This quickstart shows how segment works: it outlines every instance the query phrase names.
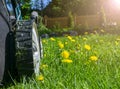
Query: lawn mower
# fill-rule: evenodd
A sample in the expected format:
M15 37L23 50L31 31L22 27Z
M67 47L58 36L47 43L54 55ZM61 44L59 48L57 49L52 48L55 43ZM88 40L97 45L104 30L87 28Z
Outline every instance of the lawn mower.
M12 81L21 77L22 76L30 76L35 75L35 76L39 75L39 72L40 60L42 57L42 43L39 35L38 34L37 26L36 22L38 18L38 13L35 11L32 12L31 15L30 19L26 20L23 20L22 16L21 7L23 3L23 0L0 0L0 85L4 84L7 82Z

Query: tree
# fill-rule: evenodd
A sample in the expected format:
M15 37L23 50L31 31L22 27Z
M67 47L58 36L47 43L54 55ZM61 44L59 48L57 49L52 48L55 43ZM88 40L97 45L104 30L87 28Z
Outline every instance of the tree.
M44 14L48 14L47 15L52 17L63 16L67 16L69 12L71 12L77 15L81 15L96 14L98 12L100 7L99 6L99 0L52 0L52 1L47 8L44 9Z
M44 15L48 14L46 15L53 17L61 16L62 14L61 9L62 11L61 6L61 0L52 0L52 2L50 2L48 6L43 10Z
M21 7L22 11L21 9L22 12L22 15L24 19L28 19L30 15L31 10L30 9L30 0L24 0L24 2L22 2L23 4Z
M44 0L24 0L23 4L21 10L22 8L22 14L25 19L28 19L31 13L31 11L36 10L36 11L41 12L41 16L42 14L42 9L45 7Z

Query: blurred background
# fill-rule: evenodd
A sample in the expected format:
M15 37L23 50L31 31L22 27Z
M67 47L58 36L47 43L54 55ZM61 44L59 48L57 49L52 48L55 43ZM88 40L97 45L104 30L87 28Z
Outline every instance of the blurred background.
M27 2L31 2L30 1L30 0L24 0L26 1L26 4L22 7L24 16L26 18L31 15L28 14L28 12L32 10L36 10L42 18L42 23L43 23L45 27L49 28L48 34L51 29L52 29L52 33L55 29L55 32L60 32L62 28L62 31L66 31L66 29L69 30L69 28L73 30L77 30L79 32L84 29L91 30L96 29L107 28L108 31L108 28L106 27L113 28L119 28L120 24L120 0L32 0L31 1L32 2L27 4ZM31 7L32 8L29 8L29 4Z

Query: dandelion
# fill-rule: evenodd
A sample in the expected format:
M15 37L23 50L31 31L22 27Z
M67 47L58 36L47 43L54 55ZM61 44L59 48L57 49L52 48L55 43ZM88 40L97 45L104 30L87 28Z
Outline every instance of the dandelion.
M63 58L67 59L69 56L70 55L68 51L64 50L61 54Z
M44 54L44 57L48 56L46 55L48 54Z
M84 38L82 39L86 41L87 39L88 38Z
M65 42L66 46L68 43L69 42Z
M115 39L118 41L120 41L120 38Z
M95 61L96 61L98 60L97 56L92 56L91 55L90 60Z
M44 79L43 75L39 75L37 78L37 80L41 81L45 80Z
M71 36L67 36L67 37L71 42L75 42L75 41Z
M119 44L116 40L115 43L117 46Z
M55 41L55 39L51 37L50 39L51 41Z
M61 49L64 48L64 44L60 42L59 41L58 45Z
M86 50L90 50L92 48L88 45L86 45L84 47Z
M70 41L75 42L75 40L73 39Z
M43 43L46 43L46 40L42 40Z
M72 37L71 36L67 36L68 39L71 40L72 40Z
M70 59L63 59L62 62L65 63L71 63L74 62Z

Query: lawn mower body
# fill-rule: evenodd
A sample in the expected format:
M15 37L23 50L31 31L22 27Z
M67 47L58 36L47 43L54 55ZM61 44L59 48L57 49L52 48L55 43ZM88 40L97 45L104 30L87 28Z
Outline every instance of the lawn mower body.
M12 81L17 78L21 76L30 76L34 74L35 76L39 75L39 65L41 57L41 42L38 35L37 29L36 22L35 22L38 15L31 15L34 17L30 17L33 19L25 20L22 19L21 6L23 1L21 0L0 0L0 84L5 83L9 81Z

